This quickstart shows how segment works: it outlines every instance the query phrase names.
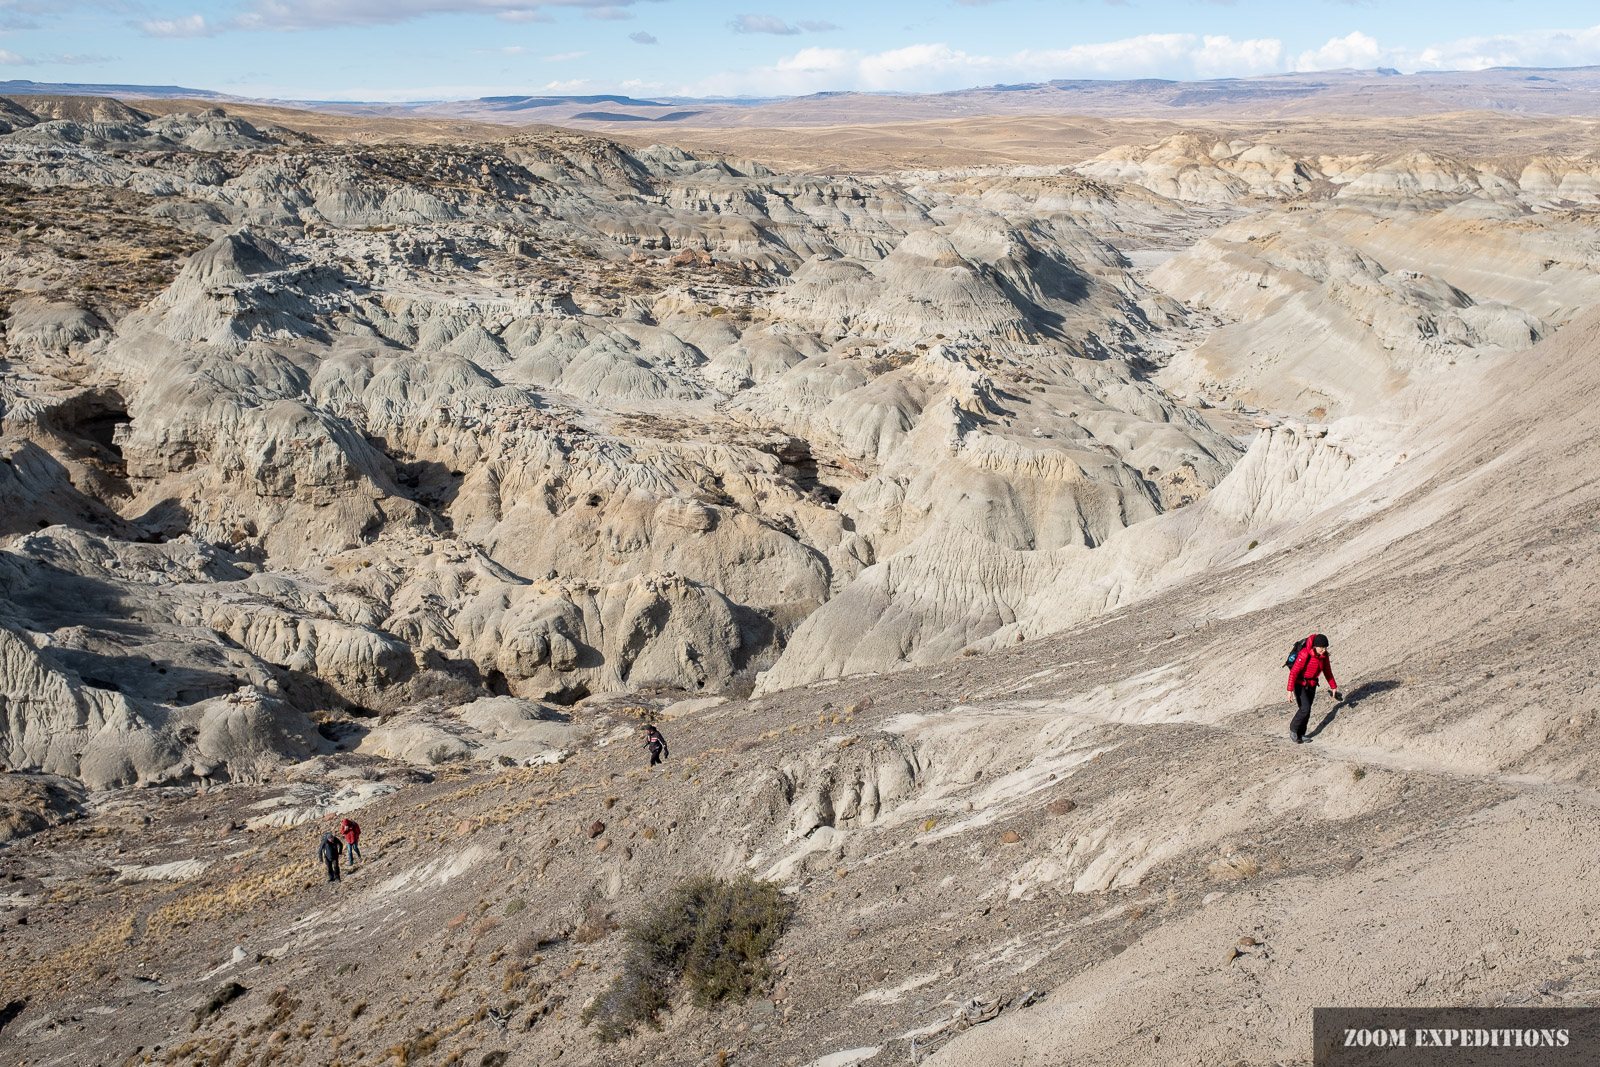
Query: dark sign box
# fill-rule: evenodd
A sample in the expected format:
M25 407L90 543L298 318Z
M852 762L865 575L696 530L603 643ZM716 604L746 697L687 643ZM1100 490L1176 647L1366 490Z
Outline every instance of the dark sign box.
M1600 1008L1316 1008L1313 1012L1314 1067L1600 1067Z

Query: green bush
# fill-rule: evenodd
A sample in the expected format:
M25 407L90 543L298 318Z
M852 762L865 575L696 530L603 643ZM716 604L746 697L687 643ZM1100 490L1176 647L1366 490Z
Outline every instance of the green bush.
M601 1042L613 1042L634 1032L642 1023L660 1029L659 1014L670 1005L672 984L681 976L688 982L694 1004L709 1008L726 999L744 999L771 980L766 959L782 935L793 910L775 884L744 876L731 881L704 875L681 883L666 897L625 929L626 947L622 974L582 1013L585 1025L594 1025Z

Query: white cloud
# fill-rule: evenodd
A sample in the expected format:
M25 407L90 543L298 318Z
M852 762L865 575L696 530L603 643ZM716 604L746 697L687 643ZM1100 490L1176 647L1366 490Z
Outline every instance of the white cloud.
M138 28L146 36L162 38L188 38L210 36L217 32L217 27L207 22L206 18L199 13L174 18L143 21L138 24Z
M785 36L797 35L803 32L821 33L838 30L840 26L826 21L801 20L792 25L777 16L761 14L742 14L734 18L728 25L736 33L758 33Z
M1375 37L1359 31L1330 40L1319 49L1302 52L1293 62L1292 68L1301 71L1329 70L1348 67L1366 70L1382 65L1407 71L1428 70L1481 70L1493 67L1567 67L1600 64L1600 26L1578 29L1561 29L1463 38L1417 49L1384 47Z
M590 54L586 51L571 51L573 52L557 53L543 56L542 59L548 62L558 62L576 59L584 57Z
M0 32L13 32L39 29L42 23L32 16L40 16L62 16L80 10L95 11L126 12L138 9L140 5L134 0L0 0Z
M8 50L0 49L0 65L13 66L85 65L106 62L109 57L90 54L55 54L37 57L28 57Z
M1369 69L1385 64L1387 60L1399 58L1383 50L1376 39L1359 31L1354 31L1344 37L1331 39L1319 49L1302 52L1294 64L1294 69L1300 71L1322 71L1346 68Z
M1200 42L1191 34L1149 34L1115 41L1071 46L1065 49L1018 53L1025 61L1022 71L1054 70L1062 73L1050 73L1047 77L1064 78L1087 75L1100 75L1180 70L1190 66L1190 60Z
M1477 70L1493 66L1574 66L1600 64L1600 26L1584 29L1543 31L1468 38L1420 49L1391 48L1359 29L1297 54L1286 53L1282 42L1274 38L1235 39L1222 35L1152 34L1054 49L1026 49L1005 55L974 54L940 43L926 43L880 52L841 48L803 48L768 66L711 75L674 90L683 95L725 96L799 94L832 90L891 91L941 91L986 84L1080 78L1166 77L1179 79L1251 76L1287 70L1310 71L1387 66L1407 71L1453 69Z
M777 35L796 35L802 31L797 27L788 25L784 20L775 16L759 14L743 14L735 17L729 25L736 33L757 33Z
M681 88L681 94L714 96L796 94L830 90L896 91L938 91L999 82L1045 81L1055 79L1154 76L1185 78L1256 74L1281 69L1283 44L1275 39L1234 40L1225 36L1198 37L1191 34L1148 34L1114 41L1077 45L1062 49L1029 49L1002 56L972 54L941 43L923 43L877 53L838 48L805 47L769 66L711 76Z
M658 43L658 39L653 35L647 32L640 31L629 35L629 39L636 43L644 45L654 45Z
M1274 39L1250 39L1235 41L1227 36L1204 36L1202 46L1192 57L1196 73L1204 78L1248 75L1280 70L1283 50L1281 41Z
M1416 69L1444 69L1477 70L1498 66L1509 67L1562 67L1600 64L1600 25L1584 29L1553 30L1468 38L1424 49L1415 56Z
M433 14L470 14L493 15L512 22L551 21L550 8L581 8L588 17L604 19L633 17L621 9L633 5L638 0L252 0L249 9L232 21L230 28L258 30L304 30L337 26L394 24Z

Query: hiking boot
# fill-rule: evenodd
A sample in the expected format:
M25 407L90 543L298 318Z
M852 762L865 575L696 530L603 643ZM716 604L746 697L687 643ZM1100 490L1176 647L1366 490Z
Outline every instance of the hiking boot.
M1298 733L1291 733L1291 737L1295 744L1300 744L1305 743L1305 739L1303 735Z

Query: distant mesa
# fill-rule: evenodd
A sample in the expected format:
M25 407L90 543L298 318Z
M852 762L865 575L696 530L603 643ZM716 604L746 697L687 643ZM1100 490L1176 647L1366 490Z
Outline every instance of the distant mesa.
M40 83L28 80L0 80L0 94L43 95L82 95L132 97L136 98L237 99L214 91L176 86L161 86L118 84L65 83Z
M593 111L576 113L570 117L574 119L603 122L677 122L702 114L700 110L681 110L657 116L646 116L615 112Z
M482 98L480 102L487 105L496 106L503 110L515 110L534 109L571 104L584 104L589 105L606 103L637 107L667 107L672 105L666 103L617 95L594 95L590 96L503 96Z
M0 82L0 94L117 96L126 99L184 98L297 106L365 117L429 117L497 123L604 124L693 120L702 127L868 125L993 114L1071 114L1088 116L1195 119L1303 118L1334 115L1401 116L1477 110L1565 116L1593 116L1600 87L1600 68L1494 68L1478 71L1428 71L1406 74L1390 66L1190 81L1162 79L1059 79L1035 83L1007 83L939 93L825 91L797 97L640 99L618 94L497 96L474 99L391 103L352 101L249 101L217 92L174 86Z

